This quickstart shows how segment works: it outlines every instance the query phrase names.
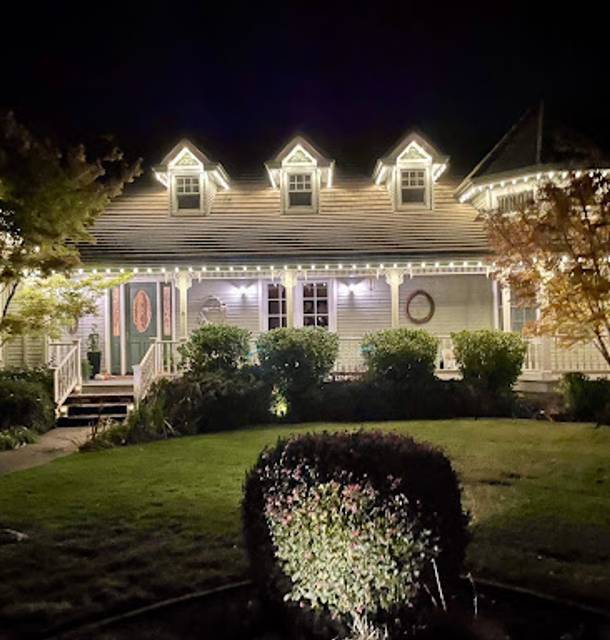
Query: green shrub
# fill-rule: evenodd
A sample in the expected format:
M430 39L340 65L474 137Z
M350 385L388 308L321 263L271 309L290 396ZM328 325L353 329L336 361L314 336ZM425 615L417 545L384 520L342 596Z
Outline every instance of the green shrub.
M467 540L467 519L462 510L458 480L447 458L438 450L398 434L369 431L353 432L312 434L279 441L275 447L265 449L246 477L242 509L245 540L254 578L265 597L278 606L285 602L293 622L323 632L324 637L337 637L367 619L379 629L387 624L397 636L425 620L431 606L430 594L438 594L435 568L447 597L459 579Z
M55 425L55 411L53 401L46 388L41 383L15 378L0 379L0 430L5 430L17 425L26 427L40 433L47 431Z
M184 366L191 374L196 376L208 373L219 372L231 373L248 362L250 331L234 326L213 324L207 324L201 326L192 333L188 341L180 348L180 352L184 359Z
M561 380L559 389L562 395L567 413L573 420L592 421L605 424L610 424L610 380L602 379L591 380L581 372L566 373Z
M322 383L325 377L330 373L338 355L338 339L337 335L319 327L297 328L278 328L263 334L257 339L257 351L263 375L292 402L303 392Z
M16 426L8 429L4 431L0 431L0 451L12 450L26 444L30 444L36 441L36 436L30 429L20 426Z
M40 384L46 391L53 401L54 395L54 374L51 368L44 366L38 367L28 367L24 368L16 367L10 367L0 370L0 385L5 380L22 381Z
M521 373L527 348L526 343L519 334L492 330L483 330L469 331L466 330L451 334L456 359L464 380L478 388L491 393L509 392L513 387Z
M362 344L362 352L371 376L378 379L404 384L419 384L427 382L433 377L438 345L438 340L420 328L416 330L404 328L383 330L365 335Z

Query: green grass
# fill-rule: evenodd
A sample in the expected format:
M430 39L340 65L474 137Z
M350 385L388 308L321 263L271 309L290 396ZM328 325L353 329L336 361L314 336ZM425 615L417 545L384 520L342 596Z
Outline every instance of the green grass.
M90 613L128 607L243 577L247 567L241 543L239 506L244 473L255 460L262 447L293 431L352 428L356 425L303 425L286 427L260 428L187 438L67 457L43 467L0 477L0 527L9 526L29 533L30 542L0 546L0 628L25 622L34 630ZM468 563L475 576L497 579L593 603L610 604L610 428L508 420L448 421L369 424L367 428L395 429L441 446L454 462L463 483L465 505L471 510L473 539L468 551Z

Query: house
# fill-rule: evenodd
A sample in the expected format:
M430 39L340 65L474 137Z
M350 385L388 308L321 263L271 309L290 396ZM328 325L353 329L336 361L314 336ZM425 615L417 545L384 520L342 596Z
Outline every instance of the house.
M412 130L375 163L372 175L352 175L308 139L296 135L253 178L239 179L187 139L179 142L151 171L111 204L92 229L97 244L81 246L84 269L99 273L129 273L132 279L100 299L97 317L82 318L69 338L84 341L95 323L101 335L102 370L119 377L134 373L137 397L166 366L172 366L176 344L202 323L223 321L249 329L253 335L281 326L319 326L338 333L341 342L336 371L348 373L362 370L361 339L368 332L391 327L422 327L440 338L438 369L445 376L456 370L449 333L462 329L494 328L519 331L536 310L520 308L491 276L485 232L477 217L483 208L511 209L532 196L539 181L576 169L592 169L590 155L566 154L564 141L547 123L542 106L528 112L461 182L451 175L450 160L423 134ZM531 382L553 380L567 370L606 371L606 364L590 344L562 350L553 339L531 339L523 379ZM49 356L46 344L23 339L5 347L5 363L34 363ZM58 399L72 391L74 379L59 386ZM57 349L51 355L56 363L67 353Z

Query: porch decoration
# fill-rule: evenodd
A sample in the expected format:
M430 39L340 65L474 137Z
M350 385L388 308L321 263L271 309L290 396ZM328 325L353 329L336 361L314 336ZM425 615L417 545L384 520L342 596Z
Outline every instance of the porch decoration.
M430 294L423 290L419 289L411 293L408 297L406 303L406 315L411 322L418 325L425 324L431 320L435 312L435 304L433 299Z
M91 372L90 376L92 380L100 373L101 367L101 359L100 336L97 330L97 325L93 324L90 332L87 338L87 359L91 367Z

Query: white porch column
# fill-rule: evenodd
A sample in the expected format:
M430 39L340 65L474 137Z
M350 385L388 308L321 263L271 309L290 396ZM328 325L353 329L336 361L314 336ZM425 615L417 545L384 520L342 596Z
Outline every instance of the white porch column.
M179 321L178 332L179 338L188 339L188 298L187 293L192 285L192 281L190 275L186 273L180 272L176 279L176 284L179 294Z
M511 292L509 286L503 285L501 290L502 304L502 325L503 331L511 331Z
M493 323L493 329L498 330L500 326L500 316L499 312L500 294L498 285L498 281L492 278L491 282L492 284L492 301L493 307L492 311Z
M294 327L294 291L296 284L296 278L295 274L289 271L285 271L282 276L282 283L285 289L286 299L286 319L287 327L290 328Z
M399 296L399 290L404 278L404 273L396 269L391 269L386 275L386 280L390 286L391 296L391 328L398 328L400 323L400 316L399 309L400 305Z

